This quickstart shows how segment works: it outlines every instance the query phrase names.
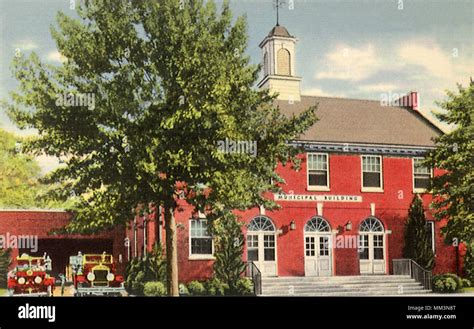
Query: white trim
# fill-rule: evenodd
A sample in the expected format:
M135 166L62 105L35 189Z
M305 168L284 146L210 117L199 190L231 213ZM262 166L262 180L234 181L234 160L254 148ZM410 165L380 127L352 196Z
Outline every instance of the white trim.
M188 222L188 259L191 260L198 260L215 259L214 254L215 250L214 249L214 240L212 236L207 236L211 238L211 249L212 253L210 254L193 254L192 251L192 246L191 242L192 238L191 232L191 225L192 221L204 221L208 223L207 219L199 219L190 218Z
M317 213L317 215L322 217L323 215L323 211L324 205L323 203L319 203L319 201L316 205Z
M398 144L384 144L358 143L336 142L322 142L303 140L294 140L290 143L302 143L310 145L327 145L327 144L343 146L351 146L360 147L379 148L383 147L392 148L401 148L409 150L420 150L418 149L432 150L436 148L435 146L417 146ZM307 96L306 94L301 96Z
M330 188L329 187L309 186L308 186L306 190L309 191L314 191L329 192L330 190Z
M193 254L188 256L188 260L215 260L215 256L208 255L202 254Z
M436 245L435 236L436 238L435 229L436 229L435 225L435 221L427 220L426 223L427 224L431 227L432 250L434 255L436 255Z
M306 172L307 190L310 191L330 191L330 176L329 159L329 155L328 153L318 152L306 152L306 167L307 171ZM326 176L327 176L326 180L326 184L325 186L311 185L309 183L309 155L324 155L326 158Z
M415 159L425 159L422 157L413 157L412 160L412 185L413 193L429 193L429 191L427 189L423 188L416 188L415 185ZM434 169L430 168L429 178L431 179L433 176L433 170Z
M363 155L360 155L361 163L360 161L361 168L360 166L361 180L361 192L384 192L383 168L383 157L380 155L361 154ZM363 177L363 172L364 174L363 167L363 163L364 157L378 157L380 160L380 187L364 187L363 182L364 182Z

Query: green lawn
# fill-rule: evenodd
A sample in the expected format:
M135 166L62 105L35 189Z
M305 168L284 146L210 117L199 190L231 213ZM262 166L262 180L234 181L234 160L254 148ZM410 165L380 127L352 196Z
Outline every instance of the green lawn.
M463 288L462 291L462 292L467 293L474 293L474 287L465 287L467 288Z
M2 297L6 295L7 291L6 289L0 288L0 297Z

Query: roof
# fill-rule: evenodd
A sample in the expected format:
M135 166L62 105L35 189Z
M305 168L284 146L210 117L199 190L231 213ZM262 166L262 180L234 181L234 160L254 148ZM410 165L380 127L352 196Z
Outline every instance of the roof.
M407 108L381 105L380 101L310 96L301 96L301 101L291 104L287 101L281 100L276 100L276 104L280 107L281 112L286 115L299 114L310 106L318 104L316 115L319 120L298 139L302 141L323 142L394 145L433 147L434 143L433 138L441 135L442 131L425 118L417 111Z
M287 37L292 37L284 26L277 25L269 32L268 36L270 37L274 36Z

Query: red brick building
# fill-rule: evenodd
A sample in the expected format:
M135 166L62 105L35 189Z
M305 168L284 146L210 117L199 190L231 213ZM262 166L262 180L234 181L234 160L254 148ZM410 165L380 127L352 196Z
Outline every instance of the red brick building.
M393 270L392 259L402 258L404 239L404 225L414 193L422 196L428 220L427 229L431 232L433 249L436 255L436 265L434 272L456 272L457 252L455 247L444 244L440 230L444 223L434 221L428 207L432 197L425 189L430 177L440 173L421 166L420 161L426 152L434 147L433 138L443 133L419 112L418 93L412 92L386 104L378 100L366 100L320 97L300 94L300 78L294 72L296 39L283 26L276 26L261 43L264 63L264 77L258 86L280 93L276 103L284 114L298 113L312 105L318 104L316 114L320 120L293 144L304 146L305 152L300 155L303 160L301 171L293 171L288 167L278 166L277 171L286 182L281 195L271 195L282 207L278 212L255 208L238 214L245 223L244 233L246 240L244 260L254 261L264 276L335 276L369 274L391 274ZM208 278L212 273L213 255L213 242L207 231L206 219L193 217L193 208L181 201L180 211L176 213L178 228L179 281ZM132 229L127 232L130 243L128 251L132 256L141 256L156 241L163 241L164 233L160 214L151 214L145 222L139 217L135 218Z
M118 267L120 272L123 272L125 263L124 244L125 233L123 229L119 229L94 235L53 235L49 233L53 230L61 228L68 224L71 219L71 214L67 212L58 210L12 210L0 209L0 234L4 247L11 247L12 251L13 267L17 256L26 253L33 256L42 256L45 252L52 258L52 274L64 273L69 261L69 256L76 255L80 251L83 253L98 253L107 252L113 254L115 259L119 261Z

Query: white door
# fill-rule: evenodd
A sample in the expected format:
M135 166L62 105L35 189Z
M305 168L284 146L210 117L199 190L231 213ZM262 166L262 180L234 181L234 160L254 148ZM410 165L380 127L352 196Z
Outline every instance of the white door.
M248 226L247 241L247 260L254 262L262 274L262 276L277 276L277 270L276 237L277 237L274 226L270 219L265 216L258 216L252 220Z
M319 234L305 234L305 276L332 276L332 264L331 241L331 236L327 234L323 235Z
M305 276L332 276L332 249L331 230L328 222L323 218L319 216L315 216L308 221L304 226L305 258Z
M359 230L359 235L360 239L359 244L359 251L360 273L363 274L386 274L385 257L385 240L384 228L380 220L374 217L370 217L362 221Z

